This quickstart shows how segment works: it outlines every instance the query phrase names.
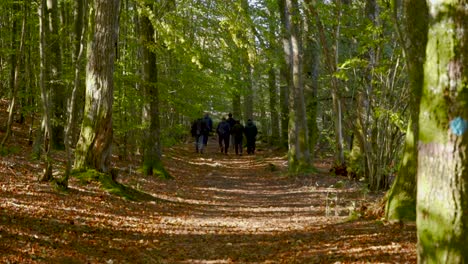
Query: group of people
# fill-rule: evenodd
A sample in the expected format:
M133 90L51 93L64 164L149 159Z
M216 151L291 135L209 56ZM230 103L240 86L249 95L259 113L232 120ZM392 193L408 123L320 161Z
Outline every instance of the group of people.
M199 118L193 122L192 126L191 127L191 133L192 135L195 139L195 144L196 152L199 153L203 153L203 149L207 146L208 138L211 131L212 133L213 123L213 122L208 113L206 113L203 118Z
M221 153L227 154L230 145L234 145L236 155L242 155L243 151L243 138L245 134L247 144L247 154L254 154L255 148L256 137L258 133L257 127L251 119L249 119L244 127L239 120L234 119L230 112L227 119L223 117L220 123L217 125L216 132L218 136L219 145ZM192 125L191 133L195 140L196 153L202 153L207 144L209 134L213 129L213 123L208 113L205 116L196 120Z

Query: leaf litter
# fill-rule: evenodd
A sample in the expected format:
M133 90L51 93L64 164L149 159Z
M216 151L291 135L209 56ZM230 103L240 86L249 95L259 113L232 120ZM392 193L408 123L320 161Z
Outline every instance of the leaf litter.
M175 179L166 180L145 176L138 172L138 158L129 157L127 161L113 160L113 166L119 169L118 182L150 195L151 199L131 201L107 193L96 183L83 184L71 178L69 191L65 193L56 192L50 184L37 182L42 166L41 162L29 159L30 147L26 144L20 130L10 144L22 147L16 154L1 157L0 168L0 263L416 263L416 229L414 223L393 225L359 210L364 205L368 208L382 199L383 193L371 194L363 191L363 184L327 174L329 163L325 161L316 161L317 173L293 177L287 175L284 154L264 149L251 156L225 155L217 152L217 141L211 137L206 154L196 154L189 143L166 149L162 162ZM55 153L55 170L63 170L63 153Z

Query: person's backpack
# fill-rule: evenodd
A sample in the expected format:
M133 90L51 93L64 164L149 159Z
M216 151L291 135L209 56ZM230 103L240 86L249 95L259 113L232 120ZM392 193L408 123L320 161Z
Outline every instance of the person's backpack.
M191 131L192 136L196 136L200 135L204 131L204 127L206 127L206 126L201 118L199 118L194 122L192 126Z
M218 127L218 128L217 132L221 135L226 135L224 134L229 133L229 124L226 122L221 122Z

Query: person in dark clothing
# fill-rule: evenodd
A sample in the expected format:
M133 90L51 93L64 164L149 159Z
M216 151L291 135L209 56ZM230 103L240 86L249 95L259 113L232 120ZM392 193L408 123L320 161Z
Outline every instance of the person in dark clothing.
M227 121L229 124L231 129L233 128L236 123L236 121L233 117L232 113L230 113L229 112ZM235 141L234 143L234 136L231 130L230 141L231 145L234 145Z
M197 153L203 153L203 149L204 145L203 142L204 138L204 134L209 133L206 131L209 131L207 126L203 119L199 118L193 122L191 128L191 133L195 140L195 148Z
M208 113L205 113L203 120L204 121L207 128L207 129L203 134L203 143L205 147L207 146L208 138L210 133L212 132L213 128L213 122Z
M230 127L229 123L225 120L227 119L223 117L221 122L218 125L216 131L218 135L219 145L221 152L227 154L228 152L230 136Z
M236 155L242 155L243 150L242 141L243 141L244 127L240 122L239 120L236 120L236 122L234 126L231 130L231 135L235 136L234 137L234 144Z
M254 154L255 150L255 146L256 138L258 131L257 127L251 119L248 119L247 123L245 127L244 132L246 137L247 145L247 154Z

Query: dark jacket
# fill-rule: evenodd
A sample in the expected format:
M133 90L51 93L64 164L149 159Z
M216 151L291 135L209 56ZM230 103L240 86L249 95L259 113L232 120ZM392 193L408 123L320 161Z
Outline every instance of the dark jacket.
M198 136L203 134L208 133L209 130L207 125L202 118L199 118L193 122L191 128L191 133L193 137Z
M234 135L235 139L242 139L244 131L244 128L242 124L238 123L237 122L231 130L231 134Z
M229 124L231 129L233 128L236 123L235 119L231 117L228 117L227 121Z
M244 131L246 137L248 141L253 140L255 140L256 135L257 137L258 131L256 125L252 122L254 121L249 120L246 125Z
M229 135L231 129L229 124L225 119L218 124L216 132L221 136L225 135Z
M213 123L212 119L208 116L204 116L203 121L204 121L206 125L208 130L207 132L211 132L213 128Z

